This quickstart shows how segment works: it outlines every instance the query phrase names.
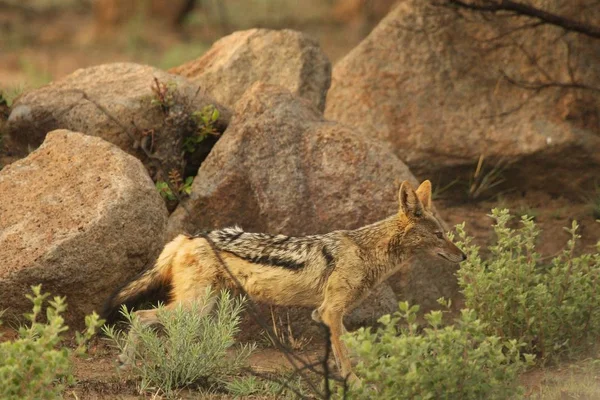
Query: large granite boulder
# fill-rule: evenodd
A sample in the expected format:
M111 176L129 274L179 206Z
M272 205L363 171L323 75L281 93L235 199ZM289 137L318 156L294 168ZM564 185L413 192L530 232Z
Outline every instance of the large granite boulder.
M102 139L65 130L56 130L48 134L42 146L23 159L14 162L0 171L0 191L3 195L0 204L0 310L7 308L11 314L20 314L31 309L31 304L25 297L32 285L42 284L45 292L68 297L68 321L81 326L85 314L98 310L111 292L153 260L162 248L167 216L166 208L141 162Z
M232 108L247 89L258 81L279 85L308 100L320 110L324 110L326 94L331 82L331 64L321 49L317 41L300 32L289 30L253 29L234 33L220 39L201 57L171 69L171 73L182 75L198 84L218 101Z
M335 65L325 113L325 117L356 127L361 133L384 140L418 177L452 182L456 178L466 183L474 174L481 155L484 161L480 180L488 171L502 170L506 188L535 188L558 194L567 192L578 193L583 186L592 185L600 173L600 99L597 91L575 89L570 83L600 83L600 43L582 35L565 35L561 29L546 24L526 31L524 20L517 18L496 18L470 11L461 11L420 0L407 0L399 3L365 40ZM544 2L543 8L569 15L577 10L576 3ZM600 17L597 9L592 14Z

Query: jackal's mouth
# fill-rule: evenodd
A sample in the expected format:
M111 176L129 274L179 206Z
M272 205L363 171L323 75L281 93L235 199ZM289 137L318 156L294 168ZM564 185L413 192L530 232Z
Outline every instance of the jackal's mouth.
M440 252L438 252L437 255L446 260L454 263L458 263L458 262L462 261L462 257L456 256L457 257L452 257L447 254Z

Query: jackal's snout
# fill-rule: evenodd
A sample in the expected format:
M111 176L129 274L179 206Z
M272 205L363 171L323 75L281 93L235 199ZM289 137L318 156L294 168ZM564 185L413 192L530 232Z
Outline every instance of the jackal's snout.
M459 248L447 238L445 238L445 244L442 248L438 249L437 255L447 260L455 263L459 263L467 259L467 255Z

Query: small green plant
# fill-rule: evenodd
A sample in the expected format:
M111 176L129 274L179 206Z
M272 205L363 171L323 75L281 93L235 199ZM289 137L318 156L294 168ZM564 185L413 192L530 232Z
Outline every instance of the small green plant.
M581 196L583 200L587 205L593 217L600 220L600 184L595 183L594 188L591 193L585 194Z
M533 219L531 220L535 220L537 219L539 215L539 211L536 209L529 206L525 204L521 204L515 211L515 214L519 217L527 217Z
M473 174L470 178L469 181L467 193L469 199L474 200L481 199L484 195L489 194L492 189L506 181L503 175L505 168L501 162L496 163L491 169L487 170L484 166L484 155L480 155L477 165Z
M39 322L44 302L50 294L41 292L41 285L32 287L33 295L26 295L33 304L32 312L24 315L30 324L19 327L19 339L4 342L0 344L0 399L60 399L65 384L69 384L74 381L70 356L70 351L66 348L60 348L61 340L61 334L68 330L61 315L66 309L65 298L58 296L49 301L46 310L46 323ZM94 335L97 327L104 322L94 313L86 318L87 332L77 335L78 353L85 351L85 342Z
M398 311L391 315L385 315L379 319L381 326L374 332L369 328L362 328L344 337L350 349L354 350L360 360L356 367L356 373L362 380L362 385L350 388L347 398L355 399L508 399L522 392L517 382L518 375L527 363L521 359L520 346L516 340L506 340L486 334L487 324L479 320L473 310L464 309L454 326L442 326L442 311L434 311L424 316L429 325L420 334L416 322L418 306L411 306L406 302L400 302ZM406 327L399 328L401 320L407 323ZM531 362L532 356L525 355L526 362Z
M236 397L245 397L253 395L275 395L280 393L278 392L283 392L283 388L276 382L262 379L253 375L237 377L233 380L225 384L225 388L227 392Z
M165 199L170 201L174 201L178 198L175 196L168 183L164 181L157 181L155 185L160 195Z
M171 108L175 105L175 99L177 91L177 86L175 82L164 83L160 81L155 77L151 86L153 94L151 101L151 106L159 106L164 114L167 114Z
M192 176L188 176L183 183L183 184L181 187L180 192L186 194L186 195L190 195L191 194L192 186L194 179L194 177Z
M561 208L554 209L551 211L550 216L552 219L559 220L564 218L564 216L565 212L566 212L564 207L559 207Z
M226 383L225 387L228 392L237 397L248 396L259 393L263 392L265 389L265 382L261 381L256 377L251 375L240 377L235 379L230 382Z
M193 176L189 176L184 180L182 180L181 175L177 171L173 170L169 174L169 178L171 185L167 182L163 181L157 181L155 185L160 194L163 198L167 200L172 201L178 200L178 196L173 193L172 186L176 190L179 195L190 195L194 178Z
M93 313L85 316L85 323L86 329L83 333L81 332L75 332L75 339L77 344L77 348L75 350L75 354L79 356L84 355L87 351L87 345L91 339L95 336L96 332L104 325L105 320L101 319L99 315L95 311Z
M238 377L225 384L226 391L237 398L251 396L272 396L276 399L289 398L309 398L309 393L305 386L305 381L301 378L292 373L286 372L287 373L258 377L253 375Z
M573 222L571 228L566 229L571 237L565 248L547 263L535 249L535 244L539 231L531 217L521 216L521 227L515 230L509 227L510 215L508 210L493 209L491 216L495 221L494 229L497 239L496 244L489 247L490 255L484 260L479 253L479 247L472 244L472 239L466 233L463 224L456 227L459 239L458 245L468 256L458 272L459 282L465 296L466 306L475 310L480 318L487 323L487 332L525 344L525 351L537 354L542 361L552 360L559 356L579 353L589 348L600 335L600 289L600 242L595 253L575 256L576 241L581 237L577 234L578 224Z
M122 313L130 325L130 335L106 326L103 331L121 352L127 351L131 358L131 365L133 373L141 378L140 391L155 391L160 390L166 397L174 397L180 388L192 385L201 385L205 387L215 384L225 384L228 377L236 374L254 349L254 345L240 345L235 357L229 356L228 351L235 343L235 336L239 330L240 314L243 309L243 299L235 299L226 291L221 292L217 302L216 315L204 315L213 294L208 288L202 300L192 303L186 309L181 305L172 310L159 307L157 316L162 329L162 334L153 327L142 324L134 314L124 309Z
M196 125L197 128L195 133L185 138L183 144L184 150L188 152L193 153L196 149L198 144L205 140L210 135L218 135L215 125L220 115L219 111L212 105L208 105L200 111L196 111L191 114L192 119Z

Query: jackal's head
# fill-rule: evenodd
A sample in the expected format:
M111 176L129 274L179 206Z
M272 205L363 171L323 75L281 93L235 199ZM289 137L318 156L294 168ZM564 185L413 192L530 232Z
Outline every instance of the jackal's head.
M399 191L399 228L403 229L401 242L404 249L415 255L426 253L457 263L465 260L466 256L459 248L448 239L440 223L433 214L431 207L431 182L427 179L415 191L408 181L403 182Z

